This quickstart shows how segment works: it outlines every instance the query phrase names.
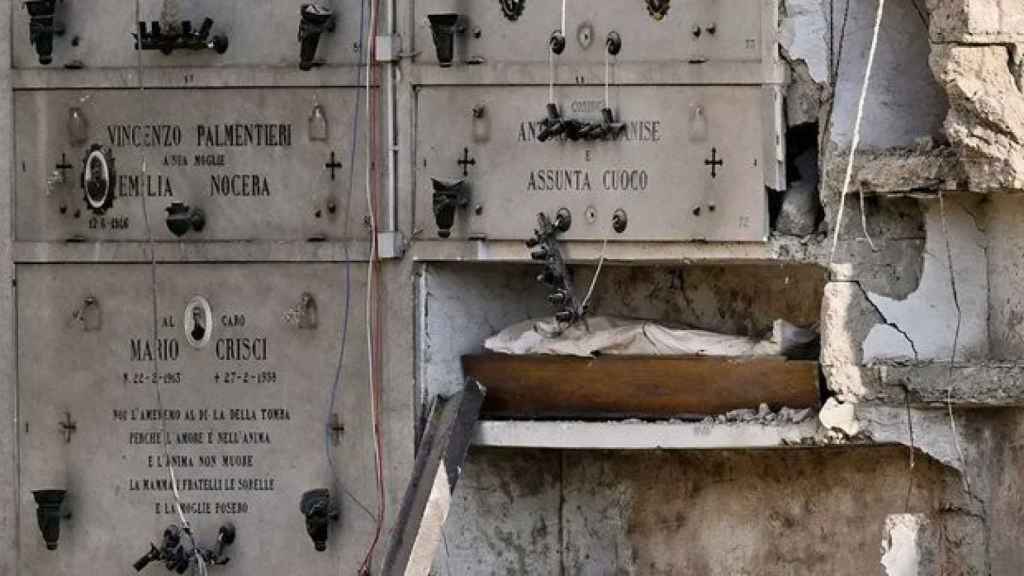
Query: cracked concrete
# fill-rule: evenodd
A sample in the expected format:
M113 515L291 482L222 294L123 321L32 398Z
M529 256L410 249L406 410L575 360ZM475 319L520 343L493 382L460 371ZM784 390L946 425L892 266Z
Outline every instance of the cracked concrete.
M568 574L872 573L882 564L886 574L1016 574L1024 560L1019 544L1024 517L1019 471L1024 464L1024 367L1024 273L1019 260L1024 248L1024 189L1024 12L1018 0L891 0L887 5L851 193L865 192L865 219L876 250L863 237L858 197L850 195L835 255L821 232L834 226L876 0L786 0L780 39L793 81L787 88L786 113L790 126L815 123L821 126L818 193L826 220L815 236L804 226L783 228L795 236L773 236L771 258L829 265L827 282L811 273L771 273L744 265L613 269L600 283L595 303L603 308L742 334L757 334L771 315L782 312L819 320L822 337L821 363L829 395L823 419L833 430L809 440L808 445L847 445L842 455L772 453L799 471L794 476L752 460L739 464L730 454L574 454L541 464L562 472L544 491L544 498L560 499L559 515L544 518L562 527L557 551L522 518L501 518L501 523L522 525L491 534L498 574L521 568L518 551L542 549L559 558L543 567ZM829 518L843 518L858 490L871 492L873 502L888 501L871 520L871 529L815 534L815 546L795 545L792 532L815 521L818 508L784 512L770 496L780 477L793 497L806 500L828 491ZM485 311L498 299L523 300L515 293L531 281L468 281L453 270L442 271L447 287L432 295L433 303L460 303L470 293L469 309ZM488 330L488 322L472 327L455 322L452 345L437 330L428 343L435 359L470 341L468 333ZM847 453L860 458L873 473L843 488L853 471L839 463ZM790 520L795 524L774 537L777 552L762 550L757 543ZM808 312L808 285L821 293L820 310ZM935 502L897 517L924 492ZM879 553L879 527L890 517L885 555ZM493 309L483 314L492 325L502 317ZM759 509L744 508L753 493L758 495ZM450 316L442 312L429 322L446 325ZM836 555L848 554L845 565L833 564ZM665 499L666 489L687 497Z
M965 174L965 188L973 192L992 192L1012 190L1024 190L1024 97L1018 85L1019 71L1011 68L1011 51L1004 45L964 45L936 44L931 53L931 66L949 96L950 110L944 125L944 131L959 155L961 167Z
M987 264L983 247L987 240L957 201L946 201L946 218L958 291L959 311L956 306L950 280L951 272L939 204L932 202L925 218L930 233L924 249L924 265L919 288L902 300L866 292L867 297L890 326L905 336L915 351L914 359L949 359L953 353L953 340L959 316L960 325L957 357L965 361L984 359L988 354L988 297ZM867 350L878 350L883 344L869 336L865 342L865 364L882 358L870 355Z

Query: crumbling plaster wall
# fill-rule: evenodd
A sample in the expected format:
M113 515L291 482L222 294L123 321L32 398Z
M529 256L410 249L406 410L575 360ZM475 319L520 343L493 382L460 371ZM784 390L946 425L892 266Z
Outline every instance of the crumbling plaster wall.
M970 195L947 195L940 204L935 194L956 187L954 150L944 145L943 122L950 113L946 92L930 69L929 17L922 0L890 0L886 5L861 131L862 137L851 191L867 192L863 217L857 196L847 196L835 252L829 252L831 282L826 288L823 309L823 361L830 386L843 401L872 400L872 391L862 383L858 366L880 362L938 361L951 359L956 338L957 356L963 361L982 360L989 356L987 238L977 199ZM839 221L842 186L877 3L824 0L799 0L787 3L787 13L798 13L797 22L785 26L784 48L791 61L808 61L808 69L819 75L823 94L820 125L822 184L820 194L830 231Z
M1024 251L1024 229L1021 225L1024 220L1024 198L1006 194L996 194L989 197L987 225L990 236L988 270L990 281L990 297L989 324L992 359L1005 362L1019 362L1024 356L1024 267L1021 262Z
M564 574L572 576L622 574L736 576L862 575L879 573L879 544L887 515L899 512L921 513L944 519L960 505L945 500L945 484L959 482L953 473L933 460L919 456L913 470L908 468L906 449L891 448L720 452L572 452L477 449L471 453L435 563L436 575L479 575ZM940 554L947 574L965 574L956 554ZM950 551L962 534L942 530Z
M962 561L975 573L1010 574L1019 572L1019 527L1024 511L1015 501L1021 490L1019 445L1022 434L1017 410L944 410L943 399L975 405L1004 404L1020 386L1017 366L1024 351L1024 292L1021 288L1024 204L1014 193L1024 189L1024 102L1020 42L1024 41L1024 7L1019 2L987 0L890 0L887 4L864 120L864 136L850 191L867 193L866 218L876 249L872 250L861 229L858 197L849 195L823 305L823 367L831 390L841 402L856 404L861 434L872 439L913 445L958 471L963 483L947 485L947 498L962 498L962 515L943 529L981 535L981 541L961 548ZM863 76L864 58L876 2L853 3L843 56L832 61L832 83L822 85L822 201L830 231L837 221L842 178L850 143L848 127ZM816 52L811 38L792 39L789 57ZM908 364L914 378L886 374L892 368ZM921 216L916 230L905 225L913 220L911 202ZM825 26L826 40L815 49L828 53L830 27ZM837 3L825 1L826 15L838 12ZM958 370L944 368L954 357L954 347ZM900 274L899 264L920 261ZM904 48L888 53L884 46Z
M993 360L1018 362L1024 347L1024 292L1019 261L1024 249L1024 200L1014 196L1024 162L1024 108L1020 95L1024 10L1016 0L888 0L865 113L862 138L850 193L865 192L866 237L857 195L848 196L834 255L830 238L839 218L840 193L876 7L876 0L785 0L782 47L793 74L786 107L790 125L818 125L820 186L814 182L826 219L806 240L817 244L829 277L821 289L822 366L831 392L840 403L856 406L857 437L832 436L828 441L904 444L910 449L847 449L759 453L658 453L624 454L475 450L454 507L436 570L440 574L602 573L860 574L878 571L883 525L889 525L884 575L899 575L897 543L909 528L938 548L919 555L919 565L939 566L942 574L1016 574L1021 563L1020 446L1024 431L1018 410L945 408L945 398L971 398L972 406L996 403L1013 383L986 369ZM475 328L456 323L450 333L435 333L419 350L436 375L451 374L451 363L501 324L548 312L542 307L498 311L496 302L537 302L529 276L498 272L484 284L438 267L445 280L428 285L420 297L466 305L458 290L481 291L468 306L489 319ZM695 293L691 278L630 277L642 273L625 267L608 278L614 299L599 292L597 303L609 310L646 310L658 317L709 323L703 327L750 332L755 324L685 313ZM662 279L679 294L676 299L653 298ZM906 511L923 513L925 519L885 519ZM968 372L946 370L953 353ZM425 306L420 321L430 324L431 306ZM898 369L918 374L918 380L902 378ZM714 308L713 299L699 301L698 309ZM722 280L704 276L709 287Z

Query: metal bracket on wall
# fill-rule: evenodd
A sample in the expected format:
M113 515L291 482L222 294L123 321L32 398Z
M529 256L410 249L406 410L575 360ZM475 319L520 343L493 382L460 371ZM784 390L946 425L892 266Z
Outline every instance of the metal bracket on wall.
M408 56L407 54L403 54L401 50L402 44L400 35L395 34L391 35L380 35L376 36L376 61L382 63L390 63L397 62L404 56Z
M531 259L545 263L544 271L538 276L538 281L552 289L547 300L557 308L555 318L560 327L572 325L581 319L585 313L575 296L570 272L562 256L557 235L569 231L572 221L571 214L568 209L563 208L558 210L553 220L543 213L538 214L538 228L534 230L534 237L526 241L527 248L531 248Z
M203 50L210 49L222 55L227 51L229 44L227 36L221 34L210 36L214 23L212 19L206 17L198 30L194 30L190 20L184 20L172 29L166 30L162 29L160 23L156 21L150 23L148 30L145 22L138 22L138 32L133 34L136 40L135 46L136 50L158 50L169 56L173 51L182 49L193 50Z
M407 247L404 237L400 231L391 231L387 232L379 232L377 235L377 256L381 259L399 259L403 257Z

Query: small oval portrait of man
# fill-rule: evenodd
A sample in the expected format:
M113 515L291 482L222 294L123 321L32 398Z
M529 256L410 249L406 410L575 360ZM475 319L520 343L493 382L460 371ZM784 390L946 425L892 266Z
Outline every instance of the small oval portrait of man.
M186 339L190 345L196 348L202 348L210 341L212 330L212 312L208 301L201 296L196 296L191 299L186 307L183 322Z

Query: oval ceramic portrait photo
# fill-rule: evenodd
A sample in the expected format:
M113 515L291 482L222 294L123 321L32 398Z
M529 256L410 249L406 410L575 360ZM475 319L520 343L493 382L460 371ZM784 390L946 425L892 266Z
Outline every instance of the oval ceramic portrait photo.
M203 296L194 296L186 306L182 324L184 328L186 340L193 347L199 349L205 347L210 340L213 326L211 308L208 301Z

